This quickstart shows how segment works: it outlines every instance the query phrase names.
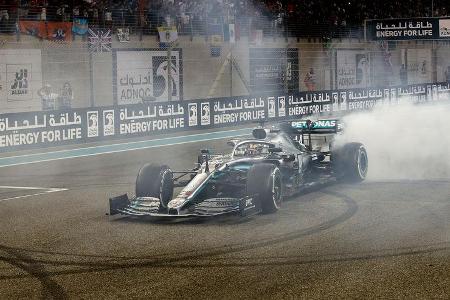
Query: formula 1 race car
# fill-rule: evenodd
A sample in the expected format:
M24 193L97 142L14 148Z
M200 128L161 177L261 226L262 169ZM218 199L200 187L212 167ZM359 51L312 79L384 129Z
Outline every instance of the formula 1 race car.
M333 143L333 137L341 131L341 124L336 120L319 120L315 122L307 121L284 122L270 128L258 127L252 131L253 139L232 140L227 143L234 148L230 154L220 155L212 155L209 150L202 150L194 169L182 171L173 171L167 165L145 164L139 171L136 182L136 196L130 200L126 194L110 199L110 215L120 214L135 216L172 217L208 217L229 214L237 214L243 216L259 213L272 213L278 210L284 198L289 197L312 185L333 181L359 182L365 179L368 169L368 156L362 143L348 143L338 146ZM176 197L173 197L175 187L183 188Z

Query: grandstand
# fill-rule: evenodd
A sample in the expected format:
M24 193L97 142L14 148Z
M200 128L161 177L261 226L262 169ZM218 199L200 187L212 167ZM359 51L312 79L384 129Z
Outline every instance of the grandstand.
M180 34L199 35L207 33L208 19L219 18L223 23L235 23L241 35L248 35L253 28L263 29L264 35L284 35L296 37L313 37L326 38L354 36L362 37L362 26L365 19L398 18L444 16L450 11L450 2L443 0L422 1L411 0L382 2L382 1L306 0L297 1L267 0L263 1L237 0L148 0L127 0L123 1L89 0L60 1L54 0L16 0L12 1L2 0L0 4L0 32L16 33L16 23L21 20L71 21L75 18L86 18L90 24L105 27L130 27L132 32L147 34L157 34L156 27L163 25L176 25Z

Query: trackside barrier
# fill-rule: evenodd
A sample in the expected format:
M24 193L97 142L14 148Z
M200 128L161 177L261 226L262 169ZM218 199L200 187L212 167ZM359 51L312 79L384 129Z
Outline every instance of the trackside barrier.
M380 105L395 105L405 101L417 104L450 100L450 83L430 83L398 87L302 92L291 94L270 94L235 97L173 102L160 102L119 106L97 107L55 111L14 113L0 115L0 152L5 152L61 145L78 144L168 133L186 130L216 128L243 124L260 120L273 121L296 119L315 114L330 115L337 112L344 113L371 109Z

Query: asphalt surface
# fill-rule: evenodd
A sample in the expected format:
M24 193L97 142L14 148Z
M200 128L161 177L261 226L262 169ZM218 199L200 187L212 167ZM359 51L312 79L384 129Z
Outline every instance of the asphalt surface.
M258 298L292 299L303 298L437 298L448 299L450 295L450 180L416 181L369 181L356 185L337 184L301 194L285 203L277 214L256 216L246 219L223 219L207 221L168 222L106 216L109 197L125 192L133 193L135 177L140 166L145 162L166 162L174 169L189 168L196 159L197 150L206 146L224 151L224 140L109 154L11 167L0 168L0 299L33 298L55 299L74 298L92 299L141 298Z

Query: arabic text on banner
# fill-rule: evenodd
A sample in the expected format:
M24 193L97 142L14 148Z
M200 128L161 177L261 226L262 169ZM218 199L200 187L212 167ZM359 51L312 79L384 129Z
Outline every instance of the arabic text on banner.
M450 18L446 17L442 18L422 18L400 19L392 19L370 20L366 22L366 34L369 40L431 40L450 39Z

